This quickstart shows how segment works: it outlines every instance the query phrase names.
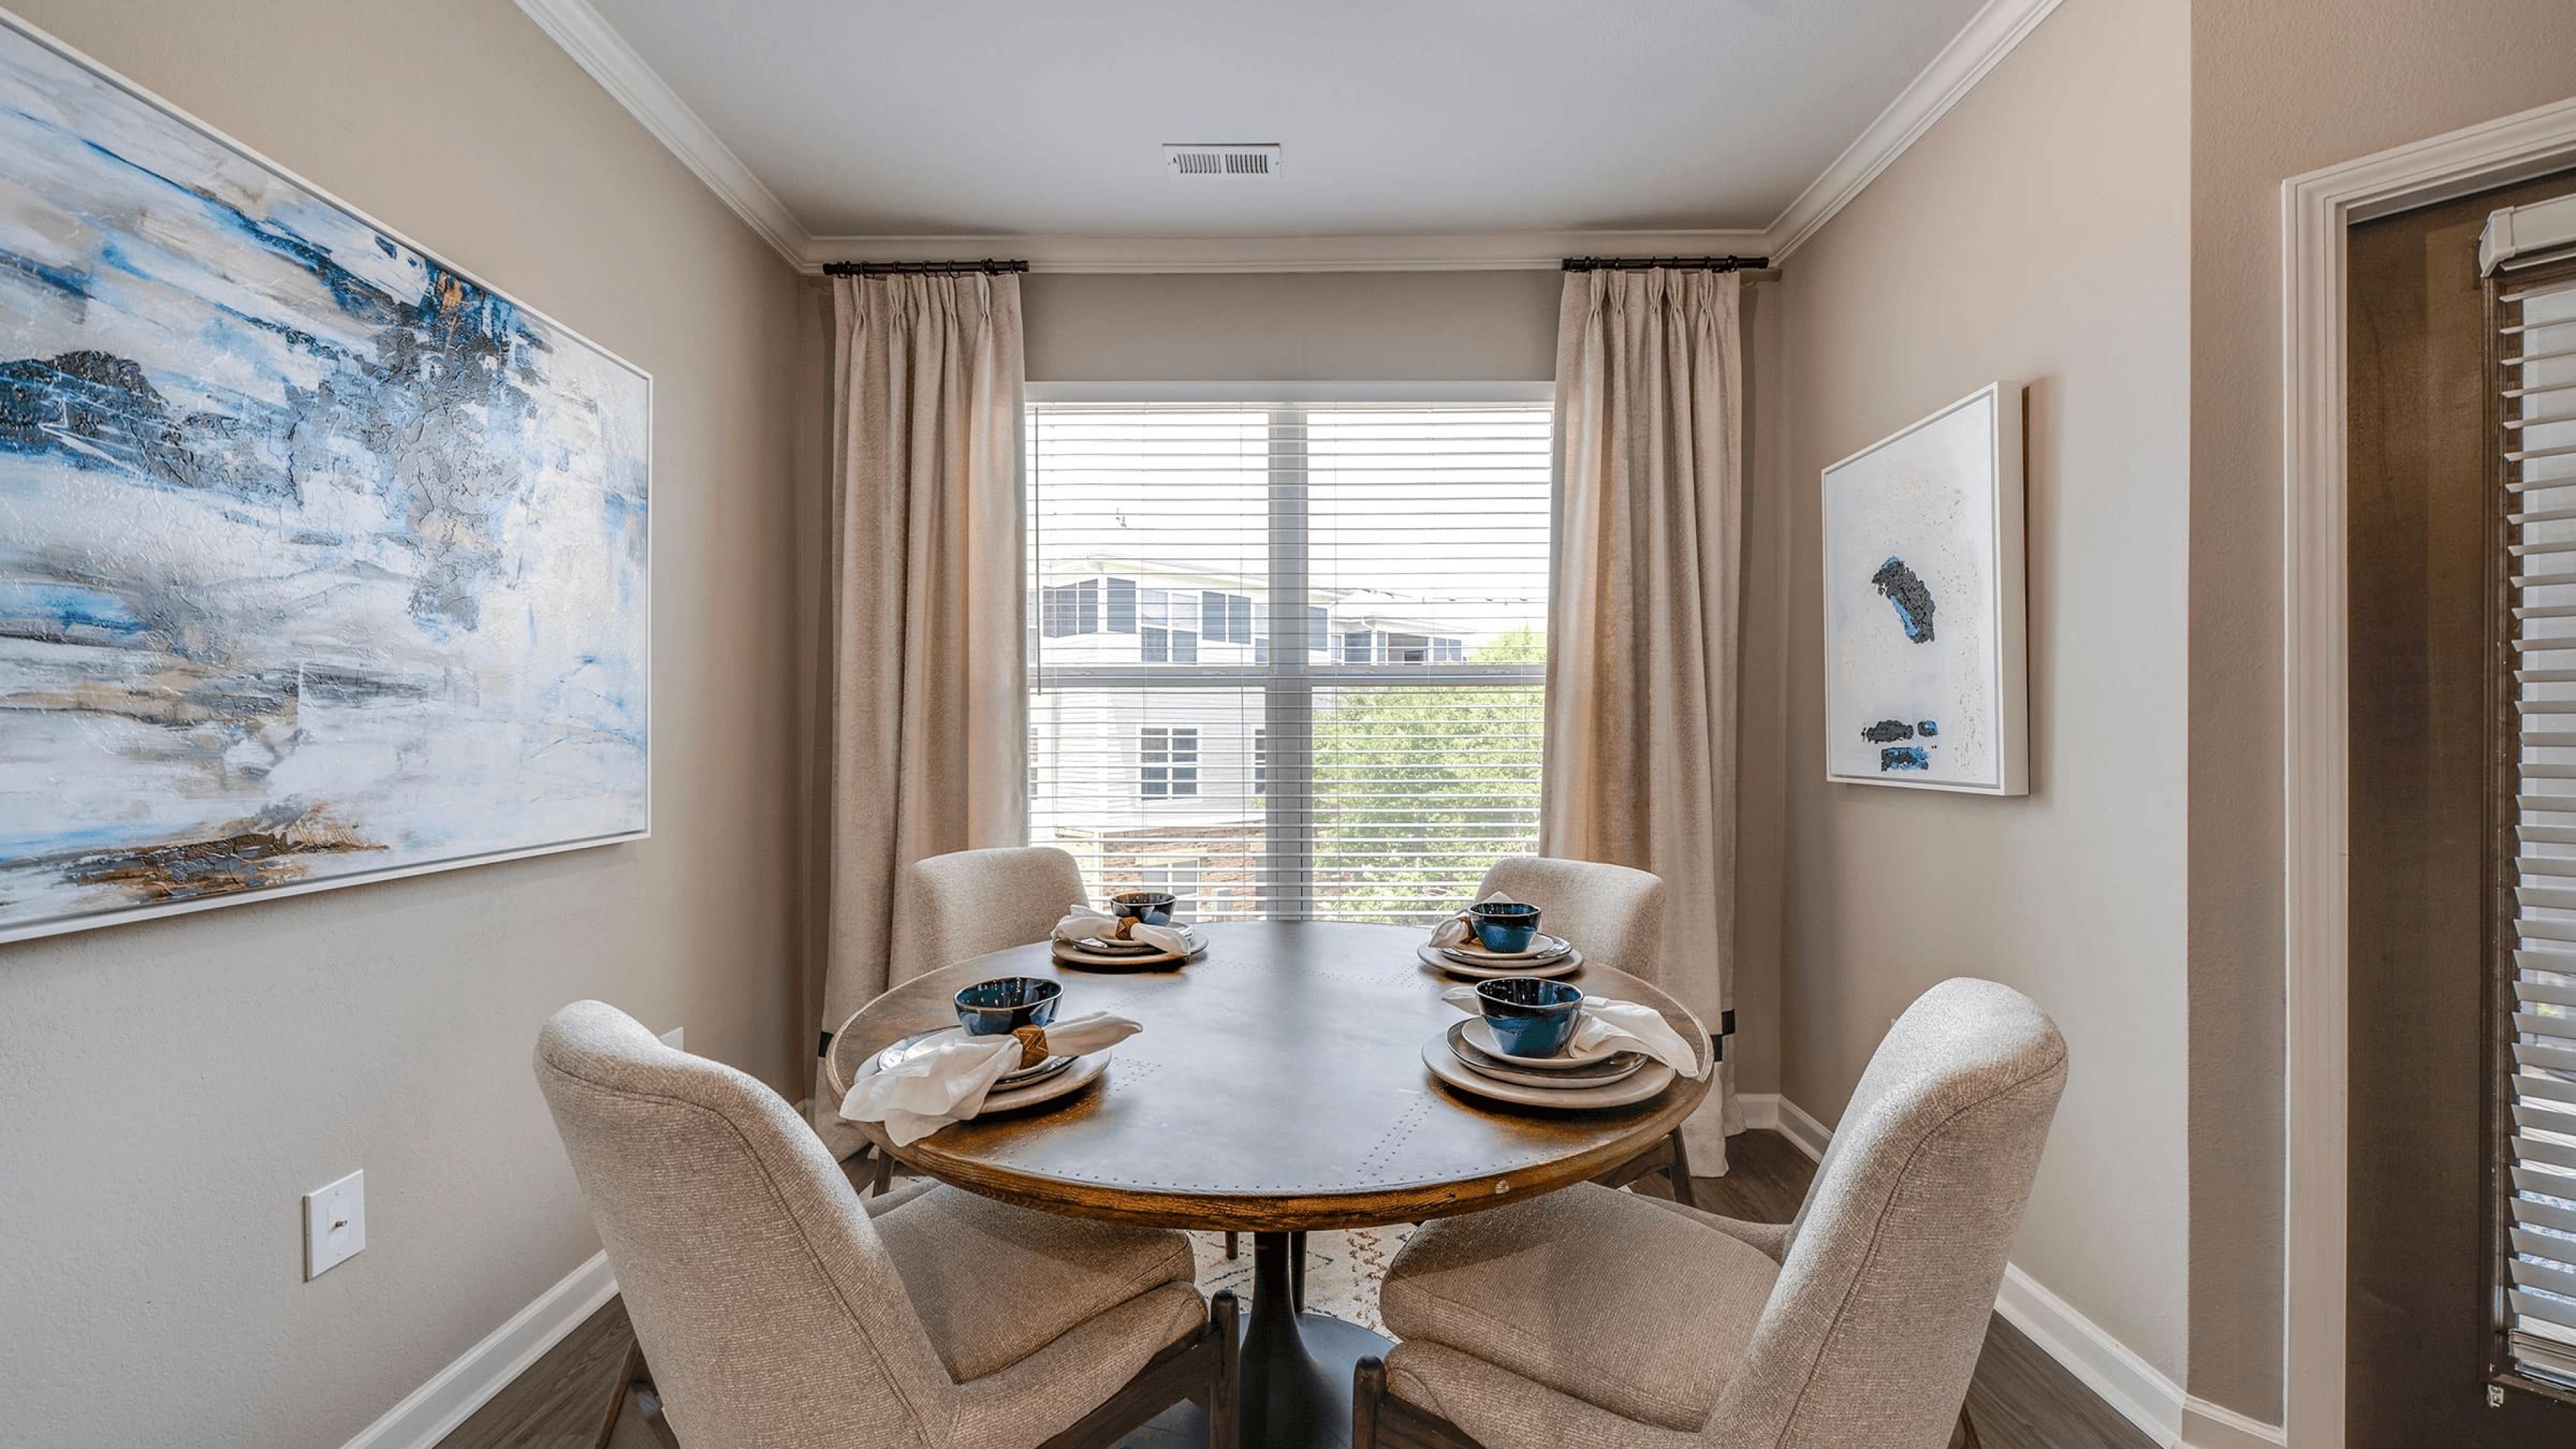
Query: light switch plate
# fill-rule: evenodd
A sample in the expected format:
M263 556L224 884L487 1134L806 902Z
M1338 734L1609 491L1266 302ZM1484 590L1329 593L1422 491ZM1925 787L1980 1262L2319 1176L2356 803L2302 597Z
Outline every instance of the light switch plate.
M305 1232L305 1277L308 1282L363 1250L366 1244L362 1171L356 1171L303 1197Z

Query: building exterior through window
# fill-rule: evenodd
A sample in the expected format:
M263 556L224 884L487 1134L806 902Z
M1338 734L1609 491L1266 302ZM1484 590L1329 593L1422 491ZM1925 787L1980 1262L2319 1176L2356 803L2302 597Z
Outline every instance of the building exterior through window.
M1535 848L1549 536L1549 409L1537 404L1270 406L1039 402L1032 403L1028 435L1031 839L1072 850L1097 894L1132 888L1172 890L1190 918L1426 919L1463 900L1494 856Z

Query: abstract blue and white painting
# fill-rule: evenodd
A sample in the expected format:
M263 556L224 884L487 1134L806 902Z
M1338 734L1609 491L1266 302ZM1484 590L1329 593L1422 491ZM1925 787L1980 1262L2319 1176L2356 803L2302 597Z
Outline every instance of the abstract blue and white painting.
M641 835L649 828L649 378L14 24L0 23L0 940L162 911Z
M2000 382L1824 470L1824 563L1827 659L1828 779L2005 794L2027 793L2024 739L2024 623L2020 388Z

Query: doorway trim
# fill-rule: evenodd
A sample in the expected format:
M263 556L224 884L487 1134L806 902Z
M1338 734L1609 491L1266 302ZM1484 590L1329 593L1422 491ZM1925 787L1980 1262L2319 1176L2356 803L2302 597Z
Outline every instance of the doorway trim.
M2286 971L2284 1433L2290 1449L2344 1449L2347 1218L2348 954L2349 692L2346 621L2347 591L2346 241L2351 225L2576 166L2576 98L2291 178L2282 184L2284 588L2284 942Z

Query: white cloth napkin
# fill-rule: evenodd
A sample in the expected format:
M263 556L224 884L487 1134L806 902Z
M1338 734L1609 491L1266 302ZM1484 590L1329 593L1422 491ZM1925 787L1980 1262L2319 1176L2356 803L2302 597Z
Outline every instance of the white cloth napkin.
M1117 927L1121 918L1078 902L1071 905L1067 914L1053 928L1053 939L1074 944L1086 938L1117 939ZM1197 949L1196 940L1181 926L1154 926L1137 923L1127 934L1126 939L1151 945L1161 950L1186 956Z
M1568 1048L1588 1051L1597 1047L1637 1051L1695 1080L1703 1076L1706 1070L1691 1043L1672 1028L1660 1012L1646 1005L1587 994L1582 999L1579 1022ZM1461 985L1443 991L1443 1000L1467 1014L1482 1015L1481 1001L1474 985Z
M960 1035L929 1049L915 1052L892 1069L863 1073L844 1098L839 1110L845 1120L882 1122L896 1146L908 1145L953 1122L975 1116L998 1079L1021 1065L1024 1044L1018 1035ZM1108 1048L1143 1029L1136 1021L1104 1011L1056 1022L1043 1030L1049 1055L1080 1056Z
M1462 945L1472 932L1470 910L1462 910L1437 925L1431 933L1430 944L1435 949L1446 949ZM1482 905L1517 903L1504 892L1498 891L1474 904Z

